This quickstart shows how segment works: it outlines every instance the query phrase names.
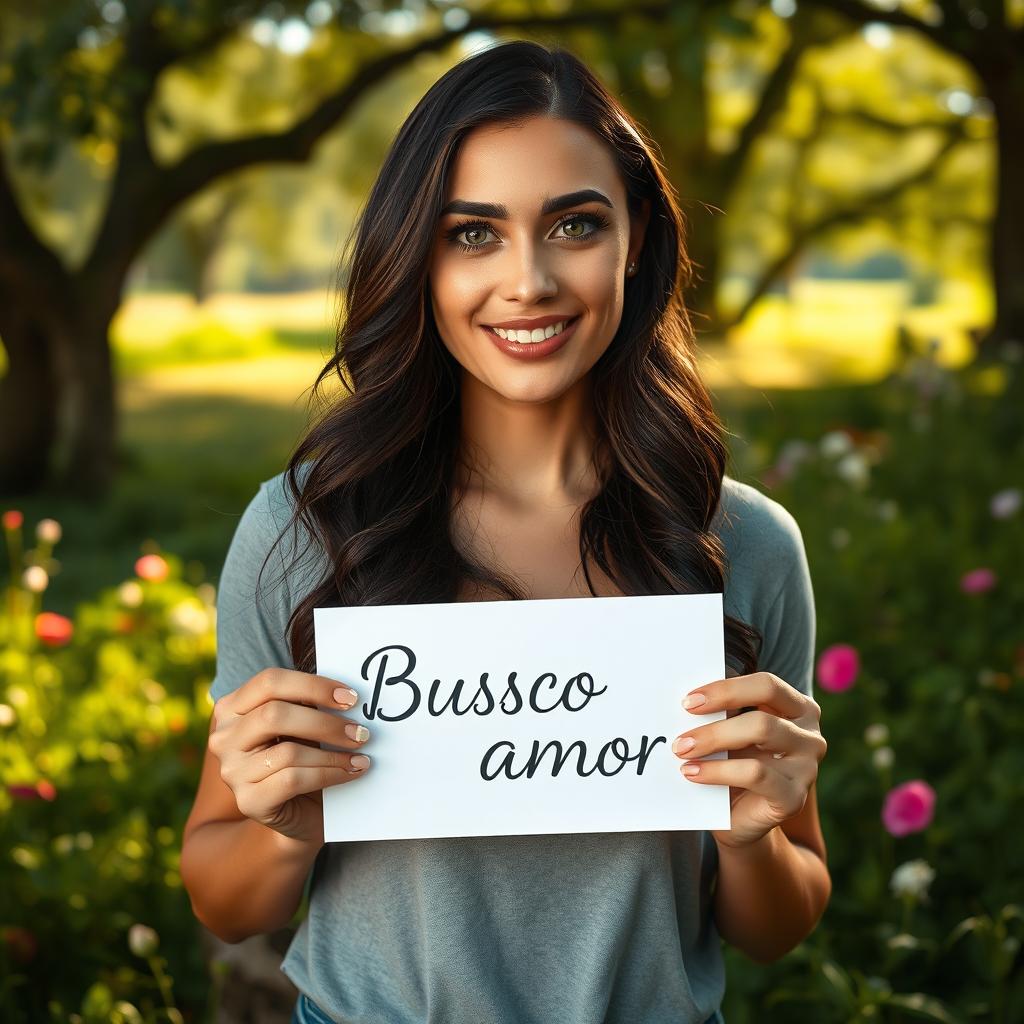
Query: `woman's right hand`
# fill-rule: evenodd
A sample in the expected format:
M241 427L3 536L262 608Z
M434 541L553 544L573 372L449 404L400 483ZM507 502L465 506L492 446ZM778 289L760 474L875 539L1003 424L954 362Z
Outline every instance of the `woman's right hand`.
M352 707L359 699L349 687L326 677L289 669L269 668L259 672L234 691L216 701L208 745L219 761L222 780L232 789L240 812L288 837L320 846L324 843L322 788L356 780L365 774L370 758L356 753L369 736L360 724L317 707ZM344 748L344 753L320 748L320 741ZM338 689L351 694L343 703L334 698ZM348 733L362 727L361 741Z

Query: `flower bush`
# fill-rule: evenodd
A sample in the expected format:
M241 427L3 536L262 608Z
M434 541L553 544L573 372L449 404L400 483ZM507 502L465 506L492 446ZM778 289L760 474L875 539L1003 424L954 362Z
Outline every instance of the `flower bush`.
M829 749L816 784L834 892L816 932L788 956L769 966L756 965L728 946L725 1015L730 1024L873 1021L1012 1022L1024 1019L1024 974L1021 957L1024 844L1013 827L1013 811L1024 804L1024 577L1014 570L1024 549L1022 392L1019 360L952 373L923 358L880 386L775 395L769 405L738 409L739 435L757 439L750 452L734 451L739 476L761 486L796 515L808 550L818 615L815 688ZM0 903L0 1017L4 1022L215 1020L217 976L202 963L195 922L178 872L181 831L194 795L207 735L214 656L214 590L184 582L180 558L165 552L145 550L120 582L61 616L42 607L62 530L52 519L39 522L28 550L22 513L10 508L0 516L11 565L0 622L0 891L14 896Z
M197 929L178 871L181 833L196 787L211 709L207 692L215 663L214 592L208 584L196 587L181 581L179 559L149 551L135 565L136 576L78 605L72 618L40 609L48 578L57 568L51 549L60 537L59 523L45 519L37 525L35 546L24 551L22 517L9 509L2 521L12 565L0 619L0 890L5 894L0 915L0 1017L4 1022L75 1021L185 1021L205 1004L210 981L196 941Z
M1024 534L1020 483L1024 480L1024 385L1019 347L1009 346L998 363L952 372L921 355L882 384L771 398L777 413L746 409L740 434L758 439L740 472L793 512L804 535L815 593L818 625L815 688L829 750L820 768L817 791L834 892L818 929L790 955L764 968L729 950L724 1018L731 1024L776 1020L998 1022L1024 1021L1021 896L1024 891L1024 845L1012 823L1024 802L1024 576L1019 571Z

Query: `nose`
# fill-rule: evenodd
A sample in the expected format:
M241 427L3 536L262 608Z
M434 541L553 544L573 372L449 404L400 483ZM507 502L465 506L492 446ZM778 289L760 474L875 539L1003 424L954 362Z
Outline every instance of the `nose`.
M539 299L557 294L558 289L554 274L547 255L539 252L532 243L528 242L517 248L510 248L506 266L502 268L503 282L503 297L507 300L517 302L524 306L535 304Z

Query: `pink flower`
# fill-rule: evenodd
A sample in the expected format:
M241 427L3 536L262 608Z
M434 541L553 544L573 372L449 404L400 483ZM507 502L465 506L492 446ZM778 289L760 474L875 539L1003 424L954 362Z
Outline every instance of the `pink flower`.
M35 623L35 634L46 646L63 646L69 643L73 635L74 627L70 619L53 612L43 612L36 616Z
M7 785L7 792L14 800L35 800L41 797L35 785L26 784L20 785Z
M839 643L826 648L819 657L817 664L817 679L822 688L830 692L842 692L852 687L860 669L859 655L856 649L850 645Z
M976 594L983 593L993 588L998 580L994 571L988 568L978 568L965 573L960 579L960 589L967 594Z
M23 524L23 514L19 511L14 509L5 511L0 519L4 528L12 531L17 529Z
M158 554L147 554L136 560L134 568L136 573L140 578L154 582L161 582L167 578L169 571L168 563Z
M888 832L897 837L920 831L927 827L932 821L936 796L932 787L922 780L914 780L895 787L887 794L882 811L882 820Z

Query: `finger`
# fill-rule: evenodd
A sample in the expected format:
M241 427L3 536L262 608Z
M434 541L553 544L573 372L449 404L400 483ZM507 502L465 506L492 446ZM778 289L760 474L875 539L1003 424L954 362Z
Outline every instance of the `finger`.
M686 699L691 702L690 714L702 715L729 709L758 708L788 719L797 719L807 715L813 716L817 705L813 700L771 672L757 672L752 674L716 681L702 686L688 693ZM697 704L691 703L702 697L703 701Z
M260 783L275 774L288 769L320 769L337 770L345 773L344 781L363 773L369 765L369 758L364 754L360 756L366 760L353 762L359 754L307 747L294 742L282 742L264 750L251 753L246 760L247 782Z
M221 698L217 703L217 708L232 715L246 715L262 704L272 700L283 700L312 707L319 706L327 708L351 708L358 702L358 693L346 683L327 677L290 669L270 667L256 674L234 691ZM334 696L337 690L341 691L339 700Z
M689 761L679 769L688 780L708 784L718 784L741 788L761 796L791 816L799 812L806 798L807 785L799 780L791 779L775 767L772 760L746 759L716 759L696 762ZM686 775L685 770L695 768L698 772Z
M233 741L234 748L246 752L263 749L276 743L281 738L308 740L318 744L322 742L348 749L356 749L369 739L370 733L366 726L352 719L316 708L312 708L282 700L272 700L258 706L237 722L238 738Z
M683 733L674 740L672 748L677 755L690 758L701 757L722 750L734 751L746 747L756 747L771 753L779 752L792 755L802 753L808 746L809 737L804 730L789 720L760 710L698 726ZM688 746L686 740L692 740L693 744Z

